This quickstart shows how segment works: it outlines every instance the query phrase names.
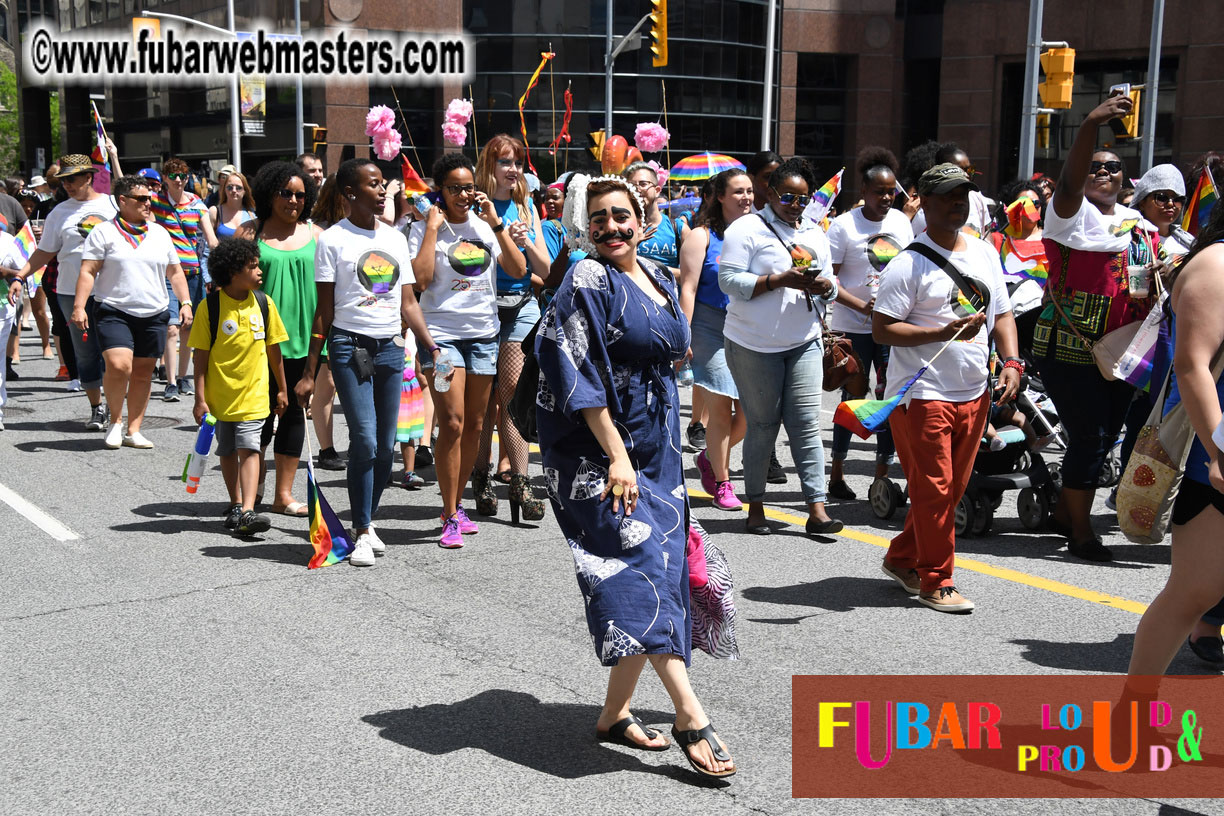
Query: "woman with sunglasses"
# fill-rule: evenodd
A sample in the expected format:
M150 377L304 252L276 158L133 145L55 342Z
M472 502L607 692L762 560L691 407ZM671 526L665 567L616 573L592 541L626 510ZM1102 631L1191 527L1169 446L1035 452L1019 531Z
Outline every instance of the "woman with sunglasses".
M591 257L579 261L567 275L542 320L536 344L541 373L537 402L542 455L554 512L574 560L589 631L600 663L610 669L603 707L595 723L596 739L639 750L666 751L672 743L632 714L631 702L641 672L649 661L672 700L676 714L671 734L696 772L706 777L727 777L737 769L692 689L687 671L692 652L692 620L686 550L689 513L679 439L681 417L673 363L684 358L691 338L672 275L636 254L644 227L645 204L623 177L575 178L565 209L566 225Z
M1062 490L1049 527L1067 538L1071 555L1088 561L1110 561L1113 556L1090 526L1091 511L1101 468L1123 425L1135 389L1126 382L1103 378L1085 342L1095 342L1111 331L1145 318L1154 303L1155 285L1149 286L1147 292L1130 290L1128 269L1150 269L1156 261L1151 227L1137 211L1116 203L1124 176L1122 160L1112 151L1094 149L1099 127L1131 111L1131 98L1114 94L1089 113L1078 130L1045 215L1044 242L1050 267L1045 304L1034 331L1033 350L1044 384L1055 403L1069 443L1061 466Z
M526 151L520 140L499 133L487 142L476 166L475 178L477 186L491 201L500 220L506 225L532 273L521 277L512 276L499 261L496 275L498 315L500 327L496 387L483 427L472 480L477 513L483 516L496 515L497 497L490 482L489 461L491 454L494 419L498 430L500 459L496 470L497 480L509 485L512 522L518 522L520 512L527 521L538 521L544 517L544 502L533 495L527 475L529 448L505 408L515 393L524 361L521 343L539 320L540 310L533 286L542 286L549 273L549 259L535 207L529 202L527 184L524 173Z
M1170 264L1176 263L1189 252L1195 238L1180 227L1180 221L1186 197L1185 181L1180 171L1172 164L1161 164L1153 167L1136 182L1132 206L1139 211L1148 222L1155 226L1160 237L1158 249L1158 255L1161 261Z
M192 306L176 249L168 232L151 218L151 194L143 178L125 177L115 180L112 190L119 203L119 215L94 227L84 244L71 321L79 330L96 334L105 364L104 385L110 424L104 444L109 450L124 447L147 449L154 446L140 431L149 398L153 370L166 342L170 303L167 285L177 294L182 325L189 326L192 320ZM125 399L127 403L128 423L125 435L122 418Z
M407 243L402 233L379 220L386 203L385 183L378 165L367 159L349 159L338 168L335 183L349 205L349 216L318 236L314 266L317 291L318 330L311 333L308 364L295 391L302 409L309 404L313 389L313 377L326 336L331 369L349 430L347 481L355 544L349 560L353 566L374 566L375 556L385 553L385 545L371 525L393 468L405 352L399 343L406 325L426 349L435 346L412 289L413 280ZM314 185L296 165L290 165L293 174L279 187L292 195L277 198L301 205L300 218Z
M747 421L743 455L745 491L749 504L747 532L764 535L773 533L764 516L765 487L769 459L781 424L785 424L809 513L805 531L811 535L838 533L844 525L827 515L823 444L820 433L823 368L822 323L826 309L838 296L825 230L801 215L817 185L815 172L805 160L794 158L782 163L771 175L765 211L736 221L727 228L719 270L719 286L729 297L724 331L726 356Z
M209 208L208 213L210 219L215 226L215 233L218 239L233 236L241 225L255 218L255 204L245 176L241 173L235 172L227 177L221 188L220 203Z
M838 307L834 309L830 325L831 330L845 334L866 369L875 368L877 398L883 398L890 347L874 342L870 325L883 268L914 239L910 221L901 211L893 209L899 164L894 154L883 147L868 147L860 151L857 162L863 206L836 217L829 228L828 235L834 272L839 284ZM845 480L844 463L848 455L851 435L847 429L835 425L833 429L832 462L828 494L836 499L852 501L858 498ZM876 459L875 479L886 479L895 451L891 435L886 427L875 435ZM842 400L852 399L848 392L842 391Z
M477 525L467 516L460 501L464 484L475 463L484 419L497 369L498 341L501 327L496 300L496 265L499 260L512 278L524 278L528 273L526 257L512 239L508 225L499 218L493 202L476 187L472 161L460 153L449 153L435 163L432 175L438 187L438 199L424 220L412 224L408 243L426 322L437 347L422 346L419 357L432 394L439 434L434 451L434 463L443 505L440 547L451 549L462 547L462 535L477 533ZM435 362L441 352L454 369L443 386L435 376Z
M293 393L306 377L312 334L320 333L315 276L316 239L323 230L310 223L308 216L314 202L314 182L292 162L271 162L260 169L253 182L254 195L247 195L254 205L254 219L238 226L236 236L258 242L262 277L261 288L275 304L288 336L278 347L281 353L286 388ZM274 435L275 493L270 512L293 516L306 516L307 507L293 498L292 491L306 433L304 414L298 410L287 410L278 418L272 410L264 424L261 440L261 470L258 495L262 496L264 479L264 454ZM242 173L233 173L227 178L226 191L241 183ZM270 406L275 406L277 383L270 377Z
M186 278L192 307L196 308L205 295L208 281L205 260L207 250L218 243L207 210L201 198L187 189L190 173L186 162L178 158L170 158L164 163L162 171L163 190L153 198L152 211L157 223L169 232L179 258L179 263ZM167 385L163 395L163 401L178 402L180 395L194 394L187 372L192 354L178 354L180 333L175 292L167 291L171 299L170 322L165 349L164 361Z

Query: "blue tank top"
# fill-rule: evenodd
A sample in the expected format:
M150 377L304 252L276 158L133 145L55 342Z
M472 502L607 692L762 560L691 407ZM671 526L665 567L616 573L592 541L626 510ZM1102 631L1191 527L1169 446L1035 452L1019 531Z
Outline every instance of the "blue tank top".
M638 247L637 254L642 257L648 258L669 267L676 268L679 264L676 227L670 218L665 215L650 239L641 242Z
M718 272L723 241L713 231L709 229L709 242L702 265L700 278L696 292L696 301L725 312L730 298L720 289L718 281Z
M219 223L214 225L214 230L218 239L232 237L236 232L236 228L231 228L224 224ZM255 214L250 211L243 211L243 221L239 224L255 219Z
M529 224L528 241L534 242L536 234L535 224L538 219L532 219L529 223L527 217L521 217L519 208L513 199L499 200L493 199L495 210L504 223L515 221L522 221ZM531 288L531 278L530 273L519 279L508 274L498 262L496 273L498 293L520 292Z

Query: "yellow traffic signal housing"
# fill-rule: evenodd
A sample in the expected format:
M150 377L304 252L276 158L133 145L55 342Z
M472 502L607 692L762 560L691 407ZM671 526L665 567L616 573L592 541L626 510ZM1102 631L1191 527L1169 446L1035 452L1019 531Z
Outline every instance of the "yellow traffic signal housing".
M1071 107L1074 73L1075 50L1070 48L1054 48L1042 53L1040 57L1041 67L1047 78L1038 87L1042 107L1054 109L1067 109Z
M1050 143L1050 134L1051 114L1038 114L1036 118L1036 145L1037 149L1044 150L1049 149Z
M327 128L323 127L311 127L312 152L319 156L325 152L327 147Z
M605 131L598 131L589 133L589 136L594 144L589 149L592 153L597 161L601 159L603 146L607 135Z
M1118 141L1139 138L1139 116L1142 90L1138 88L1132 88L1129 94L1132 104L1131 111L1126 116L1110 121L1110 125Z
M667 0L651 0L650 20L651 24L650 36L652 41L651 50L653 54L652 65L656 67L662 67L668 65L668 51L667 10Z

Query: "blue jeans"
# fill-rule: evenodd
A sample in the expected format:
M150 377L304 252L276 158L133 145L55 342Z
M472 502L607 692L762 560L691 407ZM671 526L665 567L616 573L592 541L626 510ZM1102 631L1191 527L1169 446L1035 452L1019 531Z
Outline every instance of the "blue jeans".
M391 339L375 339L333 327L329 340L329 364L348 427L349 439L347 482L353 527L358 530L368 528L392 471L396 442L396 433L404 360L404 350ZM353 356L358 348L364 348L371 356L374 366L374 376L361 379Z
M76 356L79 379L83 389L98 389L102 388L103 370L103 358L97 332L93 330L88 330L88 338L83 337L83 331L69 321L69 329L74 352ZM57 298L64 313L70 320L75 299L74 294L56 294Z
M754 352L727 339L725 346L726 359L735 381L747 423L743 452L745 493L749 502L764 501L768 467L780 426L785 424L806 503L824 502L826 497L823 442L820 433L823 368L823 348L818 339L784 352L768 353Z
M885 388L890 347L875 342L870 334L846 333L845 337L850 340L853 348L866 369L875 368L876 384L874 398L882 399ZM851 431L838 425L834 425L832 438L831 455L833 462L843 461L847 458L851 437ZM887 424L876 435L876 463L893 464L895 450L891 434ZM849 400L853 397L844 390L840 393L842 401Z

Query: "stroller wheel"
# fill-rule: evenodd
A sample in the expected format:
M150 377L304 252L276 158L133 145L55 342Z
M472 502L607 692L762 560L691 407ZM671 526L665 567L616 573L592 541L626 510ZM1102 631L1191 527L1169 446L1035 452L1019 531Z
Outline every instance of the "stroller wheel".
M899 506L901 492L899 487L889 479L883 478L876 478L869 489L868 497L873 511L878 518L885 520L891 519Z
M955 532L958 537L969 535L973 526L975 512L973 505L967 496L962 496L956 508L954 521L955 525Z
M1048 472L1056 493L1061 493L1062 487L1061 462L1052 462L1047 467Z
M991 529L993 522L993 508L991 499L986 499L974 503L974 512L971 529L973 535L978 536L987 534Z
M1051 507L1049 499L1043 491L1027 488L1020 491L1017 500L1017 508L1020 521L1026 529L1035 531L1043 528L1047 521Z
M1115 484L1118 478L1118 469L1112 456L1109 456L1102 466L1098 478L1098 486L1102 488L1110 487Z

